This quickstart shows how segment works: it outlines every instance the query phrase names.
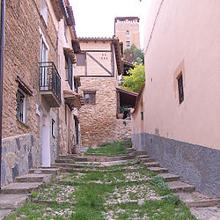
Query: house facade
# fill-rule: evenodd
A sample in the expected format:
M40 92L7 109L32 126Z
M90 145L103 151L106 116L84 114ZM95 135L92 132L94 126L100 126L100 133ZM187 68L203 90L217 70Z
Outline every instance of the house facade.
M104 143L125 138L129 138L131 133L130 120L117 119L118 105L116 88L118 84L119 75L122 74L121 50L118 38L80 38L81 53L77 55L76 76L79 76L81 81L80 93L84 98L85 105L80 110L80 117L82 141L82 145L89 147L97 146Z
M79 96L74 92L75 89L73 65L75 61L74 48L77 52L79 46L76 41L75 26L73 13L68 1L40 0L29 1L25 0L23 1L9 1L6 5L5 30L5 36L3 98L3 135L2 158L2 186L12 181L19 175L26 174L33 167L50 167L54 162L59 153L65 154L70 151L70 135L62 139L61 135L66 128L66 124L74 130L75 128L75 122L74 117L70 118L69 108L66 112L67 118L65 123L65 114L63 114L66 104L76 111L80 106L79 102L72 103L75 98L79 100ZM65 56L68 61L68 65L65 65ZM64 95L70 93L68 97Z
M189 0L181 1L167 0L169 1L153 0L149 2L148 15L146 22L145 51L146 84L133 114L133 143L136 149L141 150L147 150L150 156L160 162L162 166L166 167L171 171L181 175L184 180L194 184L198 190L208 194L220 196L220 173L219 169L220 163L220 135L219 137L220 126L218 118L218 113L220 109L219 96L220 90L219 83L220 77L219 73L220 67L220 38L219 40L220 27L218 23L220 16L219 10L220 2L213 0L210 1L204 0L197 2L193 2Z

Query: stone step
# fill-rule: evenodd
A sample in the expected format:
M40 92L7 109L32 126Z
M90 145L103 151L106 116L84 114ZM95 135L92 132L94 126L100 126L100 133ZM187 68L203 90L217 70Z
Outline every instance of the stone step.
M30 171L30 173L41 174L50 174L55 175L59 174L59 168L55 167L51 167L47 168L41 167L43 168L38 168L30 169L29 173Z
M74 155L67 155L63 156L65 155L61 155L60 154L59 159L63 160L67 160L65 159L69 160L73 160L79 162L83 162L88 161L88 158L87 157L83 157Z
M78 164L64 163L57 163L53 164L53 167L66 168L74 169L76 168L87 169L87 168L94 169L101 169L105 167L100 165L95 164L97 165L91 165L93 164L89 165Z
M84 173L93 172L97 171L105 173L112 172L122 171L127 172L131 172L139 170L137 169L139 168L134 168L130 169L125 167L123 167L119 169L118 168L114 169L102 169L92 168L94 169L90 168L73 168L61 167L60 170L62 172L73 172Z
M33 173L29 173L31 174L27 174L22 176L16 177L15 181L18 182L44 182L46 183L50 182L53 176L52 174L45 174L39 173L41 174Z
M13 210L9 209L0 209L0 220L6 219L4 218L9 215Z
M167 173L168 171L168 169L160 167L150 167L147 169L156 173Z
M155 162L155 160L150 158L143 158L139 160L143 161L141 162L148 162L146 163L151 162Z
M28 195L26 194L0 194L0 208L3 209L16 209L23 205L27 200L28 199Z
M128 155L129 154L136 152L137 151L133 148L128 148L127 151Z
M197 220L219 220L220 218L220 207L215 206L213 207L206 207L192 208L190 209L191 213L195 216Z
M75 165L100 165L100 162L96 162L84 161L76 161L72 159L59 159L55 160L56 165L57 164L61 164L59 163L63 164L63 163Z
M159 167L159 163L155 162L147 162L143 164L146 165L148 167Z
M142 159L148 158L150 157L146 154L144 155L137 155L137 158Z
M36 190L40 187L42 183L36 182L30 183L27 182L23 183L12 183L4 187L2 187L1 193L4 194L27 194L32 192L30 191Z
M189 207L209 207L216 206L220 205L220 199L216 198L212 198L202 194L198 192L186 193L188 192L178 192L180 193L176 193L182 201L186 203Z
M78 163L80 162L74 163L56 163L52 166L62 168L64 167L69 168L83 168L88 169L86 168L99 169L105 169L107 167L118 165L125 166L129 164L129 163L133 164L137 163L137 162L130 160L122 160L120 161L101 162L92 162L94 163L89 162L89 163L84 162Z
M176 181L180 179L181 178L177 175L168 173L162 173L160 174L157 175L161 177L167 182Z
M147 155L147 152L145 151L135 151L135 154L138 156L143 156Z
M173 182L169 182L167 183L169 188L174 192L191 192L195 191L195 187L194 186L181 181L171 181Z

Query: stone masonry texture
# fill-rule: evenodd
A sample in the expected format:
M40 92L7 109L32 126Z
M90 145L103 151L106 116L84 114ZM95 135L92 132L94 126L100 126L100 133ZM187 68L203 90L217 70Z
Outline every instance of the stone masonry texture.
M218 150L179 141L161 137L160 136L143 133L133 135L132 140L134 146L137 150L142 151L147 151L150 157L156 160L164 167L168 168L172 172L179 175L186 181L190 183L195 185L197 190L209 195L214 196L220 196L220 169L219 171L220 163L220 151Z
M6 184L14 180L17 175L21 175L27 173L30 168L41 165L41 151L39 137L40 139L40 116L37 112L37 108L42 115L42 98L39 92L39 70L40 48L40 28L43 33L49 47L48 60L54 62L57 67L57 32L51 15L49 11L47 26L44 22L39 12L40 6L40 0L24 0L20 1L10 0L6 3L5 43L4 66L3 105L3 145L2 182ZM26 123L24 124L18 121L16 115L16 96L18 88L17 75L24 82L33 93L32 96L27 95L26 112ZM51 146L54 150L50 153L54 162L57 152L58 137L51 137ZM57 117L58 111L55 109L51 111L51 115L56 121L55 132L57 132L58 126L58 121Z
M84 105L80 110L80 121L81 125L82 145L84 146L97 146L104 143L126 138L130 138L131 130L131 126L130 121L124 120L116 119L116 108L117 104L116 97L116 79L113 77L82 77L80 91L83 96L83 91L91 90L96 92L96 105Z
M27 134L23 135L19 135L11 138L6 138L3 140L2 151L2 185L5 185L15 180L16 177L23 174L26 174L29 169L33 167L33 165L38 166L39 166L40 159L40 155L39 148L37 148L38 144L34 139L32 134Z

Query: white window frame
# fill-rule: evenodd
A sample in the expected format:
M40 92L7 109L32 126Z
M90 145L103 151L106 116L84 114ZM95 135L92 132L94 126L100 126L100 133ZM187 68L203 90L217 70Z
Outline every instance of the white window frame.
M40 56L39 58L40 62L48 62L48 59L49 47L45 38L43 34L43 33L39 27L40 37ZM45 56L43 60L42 57L43 57L42 54L43 45L45 46L46 50ZM48 85L43 86L45 87L41 87L44 88L46 90L48 89ZM39 74L46 74L46 72L42 72ZM47 81L47 76L42 77L45 78Z
M49 13L47 5L46 0L41 0L40 9L40 14L44 20L46 25L47 25Z
M16 109L16 112L17 120L25 124L26 124L27 120L27 95L22 89L18 88L17 93L19 92L20 93L24 96L23 103L23 108L22 106L23 113L22 111L23 118L21 119L18 115L18 109ZM18 107L18 101L16 97L17 105Z

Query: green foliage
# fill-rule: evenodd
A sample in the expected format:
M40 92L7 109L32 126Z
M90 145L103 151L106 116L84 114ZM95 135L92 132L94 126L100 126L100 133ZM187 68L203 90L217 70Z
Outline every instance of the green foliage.
M140 64L142 65L135 65L134 69L130 69L129 72L129 76L125 76L123 79L123 81L122 85L124 88L134 92L139 92L143 86L145 81L145 78L144 65Z
M130 47L132 48L126 49L124 51L124 56L125 60L133 64L144 64L144 54L142 50L137 48L134 44Z
M104 144L97 148L89 148L86 153L87 154L99 155L108 156L114 156L124 154L127 152L127 143L126 141L124 145L124 141L116 141L116 142Z
M170 189L169 189L167 184L165 182L163 178L159 176L155 176L149 181L152 186L157 193L162 196L163 196L167 195L171 193Z

